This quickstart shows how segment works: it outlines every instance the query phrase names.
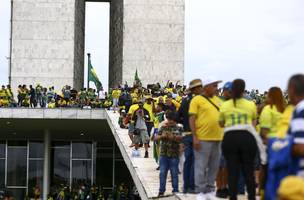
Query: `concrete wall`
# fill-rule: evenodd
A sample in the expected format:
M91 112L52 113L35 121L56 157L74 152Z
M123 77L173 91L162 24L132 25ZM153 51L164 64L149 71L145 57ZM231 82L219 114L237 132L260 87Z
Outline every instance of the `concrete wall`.
M122 76L123 54L123 0L112 0L110 4L110 35L109 39L110 39L109 61L109 87L116 87L118 83L122 83L123 74Z
M84 0L58 0L54 1L38 0L13 0L12 45L11 85L14 90L21 84L33 84L40 83L46 87L54 85L57 91L67 84L79 89L83 86L84 70L84 49L85 5ZM127 81L129 85L133 83L136 69L144 85L151 83L183 80L184 72L184 0L111 0L110 38L109 80L110 88Z
M85 1L83 0L76 0L75 3L75 25L74 29L75 33L74 50L74 80L73 78L74 83L73 84L75 88L82 88L84 83L84 56L85 50L84 52L85 44Z
M102 109L76 109L72 108L68 109L64 109L59 108L53 109L41 109L21 108L1 108L0 113L0 120L1 118L8 119L107 119L106 116L106 111Z
M116 55L121 53L115 48L120 48L121 40L123 40L122 77L109 78L111 85L114 85L113 81L123 83L126 81L133 84L135 71L137 70L140 78L144 84L160 82L164 83L168 80L176 81L179 80L183 81L184 77L184 16L185 8L184 0L115 0L123 3L123 38L115 38L116 43L112 44L112 49L114 46L114 58L116 62L110 63L110 68L116 69L120 72L120 67L121 57ZM115 30L120 32L121 24L119 20L119 23L114 24ZM110 77L115 75L110 73Z
M12 61L11 70L11 84L14 90L20 84L33 84L40 83L45 86L49 86L54 85L56 90L60 90L66 84L73 86L79 87L83 80L83 37L84 31L80 32L79 27L84 27L84 12L79 11L84 8L84 0L58 0L54 1L36 0L13 0L12 40L12 53L11 57ZM77 16L79 12L81 16Z

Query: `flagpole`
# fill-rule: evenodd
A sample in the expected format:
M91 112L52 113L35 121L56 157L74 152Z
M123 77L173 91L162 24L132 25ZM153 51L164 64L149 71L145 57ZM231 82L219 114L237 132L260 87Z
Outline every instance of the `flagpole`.
M90 59L90 53L87 53L88 59L88 66L87 64L88 68L87 72L88 70L87 79L87 91L89 88L89 77L90 69L89 65Z

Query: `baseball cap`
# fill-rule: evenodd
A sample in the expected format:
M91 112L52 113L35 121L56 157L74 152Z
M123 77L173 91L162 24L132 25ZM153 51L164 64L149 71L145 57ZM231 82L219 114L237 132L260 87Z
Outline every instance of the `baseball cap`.
M223 90L231 90L232 88L232 82L226 82L223 87Z

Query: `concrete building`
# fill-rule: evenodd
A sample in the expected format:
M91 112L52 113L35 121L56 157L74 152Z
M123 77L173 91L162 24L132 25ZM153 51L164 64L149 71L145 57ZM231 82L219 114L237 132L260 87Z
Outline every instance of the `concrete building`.
M92 186L93 184L105 190L111 191L114 186L123 182L132 186L133 181L115 141L107 119L107 114L105 110L62 109L35 109L19 108L21 109L0 108L0 125L1 129L0 142L0 190L5 190L15 197L15 199L23 199L27 193L32 199L34 193L34 189L37 185L41 192L41 196L46 199L48 193L60 192L62 186L77 189L82 185Z
M157 196L155 177L155 172L150 176L154 181L154 186L150 187L143 172L137 168L136 160L131 159L127 143L129 139L124 140L119 136L126 137L126 132L116 127L117 116L111 116L104 110L62 109L9 109L0 108L0 189L4 188L12 192L17 199L22 199L26 194L33 195L33 188L40 188L43 199L47 199L47 194L53 190L59 185L65 185L72 188L78 184L94 184L111 189L119 182L130 179L135 184L142 199L149 199ZM85 0L12 0L11 45L9 79L11 87L15 90L19 84L34 85L38 83L44 86L55 86L55 90L59 90L65 85L69 85L77 89L83 88L84 69ZM126 81L131 84L133 81L136 68L144 85L151 83L183 80L184 68L184 0L99 0L95 2L110 2L109 80L110 88ZM148 162L153 163L153 157ZM119 135L117 131L124 134Z
M56 90L60 90L63 85L70 85L77 89L83 88L84 70L84 44L85 22L85 0L67 0L45 1L29 0L25 1L19 0L12 0L12 7L11 62L9 74L9 80L12 88L16 88L20 84L33 84L40 83L46 86L54 85ZM109 83L110 87L126 82L133 83L136 68L144 85L150 83L183 80L184 72L184 0L100 0L98 1L110 3L110 16Z

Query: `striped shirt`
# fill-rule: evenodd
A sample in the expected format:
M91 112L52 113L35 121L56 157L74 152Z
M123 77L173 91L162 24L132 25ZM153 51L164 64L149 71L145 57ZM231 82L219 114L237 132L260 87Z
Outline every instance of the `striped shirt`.
M289 129L288 134L294 136L294 143L297 144L303 144L304 146L304 100L300 101L302 102L299 102L297 106L296 106L291 120ZM303 157L299 159L299 170L297 174L302 177L304 178L304 157Z

